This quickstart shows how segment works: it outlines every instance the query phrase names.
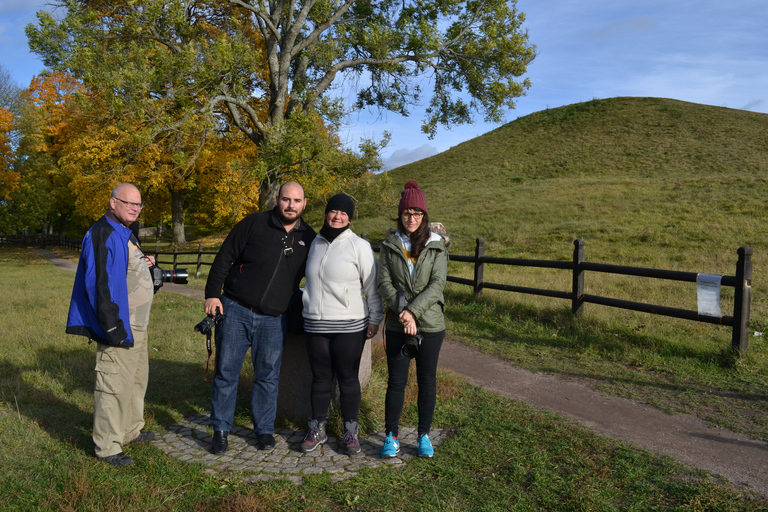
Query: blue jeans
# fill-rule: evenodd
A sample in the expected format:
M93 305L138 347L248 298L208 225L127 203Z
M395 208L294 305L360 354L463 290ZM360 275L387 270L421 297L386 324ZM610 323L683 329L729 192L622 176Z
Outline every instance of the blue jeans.
M232 427L236 403L239 378L246 353L250 347L254 372L251 405L253 424L256 435L274 433L279 383L279 375L287 323L285 314L278 317L258 314L223 296L221 300L224 308L225 318L219 327L221 331L220 341L216 348L216 371L213 383L211 416L210 421L213 430L230 431Z

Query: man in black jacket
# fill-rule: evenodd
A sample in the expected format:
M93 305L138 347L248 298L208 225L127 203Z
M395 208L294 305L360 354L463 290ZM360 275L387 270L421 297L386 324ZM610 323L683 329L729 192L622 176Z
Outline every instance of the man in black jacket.
M246 353L250 347L254 371L251 404L254 429L260 449L269 450L275 446L274 427L277 405L279 374L287 323L286 314L292 296L304 275L307 254L316 232L300 218L306 204L304 190L298 183L289 182L280 187L274 210L249 215L235 225L223 243L212 265L205 289L205 313L214 316L217 310L226 316L220 325L221 333L216 356L217 365L212 394L211 425L214 431L212 451L217 455L228 450L228 434L232 427L240 372Z

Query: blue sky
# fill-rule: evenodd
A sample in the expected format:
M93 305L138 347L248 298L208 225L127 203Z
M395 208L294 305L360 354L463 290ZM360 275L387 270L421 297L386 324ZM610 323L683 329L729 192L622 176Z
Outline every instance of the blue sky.
M527 71L533 85L527 95L518 99L516 109L509 112L506 121L538 111L593 99L621 96L647 96L671 98L698 103L768 113L768 0L643 0L518 0L516 7L525 14L530 40L538 48L538 55ZM344 129L345 138L351 146L361 137L379 138L384 131L392 133L392 141L382 154L388 169L441 152L489 131L498 126L485 124L479 116L475 124L440 130L432 141L419 130L423 109L416 108L408 119L385 113L361 113L352 115ZM35 20L34 13L45 6L46 0L3 0L0 5L0 62L21 85L27 86L33 75L42 70L42 64L28 52L24 27Z

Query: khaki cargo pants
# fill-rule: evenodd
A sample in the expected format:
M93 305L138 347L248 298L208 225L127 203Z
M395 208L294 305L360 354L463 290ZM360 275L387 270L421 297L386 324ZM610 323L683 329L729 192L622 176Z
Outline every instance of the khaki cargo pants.
M134 338L134 346L130 348L113 347L98 343L95 372L93 440L95 444L95 453L97 457L107 457L123 452L122 445L136 439L144 425L144 401L148 380L148 333L131 328Z

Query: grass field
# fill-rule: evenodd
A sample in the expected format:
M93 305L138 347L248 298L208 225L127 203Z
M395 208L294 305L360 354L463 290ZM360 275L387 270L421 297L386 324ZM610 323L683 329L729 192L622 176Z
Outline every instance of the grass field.
M301 487L283 480L245 484L236 475L209 476L202 466L179 461L150 446L129 447L135 465L119 470L95 460L91 438L94 347L63 332L73 275L24 250L0 250L0 278L4 291L0 303L7 316L0 362L0 495L3 510L127 511L186 510L541 510L760 510L768 507L768 502L707 475L627 444L607 439L564 419L474 387L450 374L440 373L435 423L454 430L431 460L414 459L403 468L367 469L351 480L333 483L329 475L311 475ZM146 414L149 429L159 430L206 408L211 388L202 380L205 357L203 342L190 328L200 320L200 301L164 292L157 294L151 321L150 378ZM366 391L363 423L371 428L381 428L385 370L380 347L376 347L372 383ZM414 393L411 387L402 423L413 426L417 420ZM236 423L250 426L247 398L239 402ZM526 326L531 337L545 328L532 321ZM245 394L250 377L246 368L242 381Z

